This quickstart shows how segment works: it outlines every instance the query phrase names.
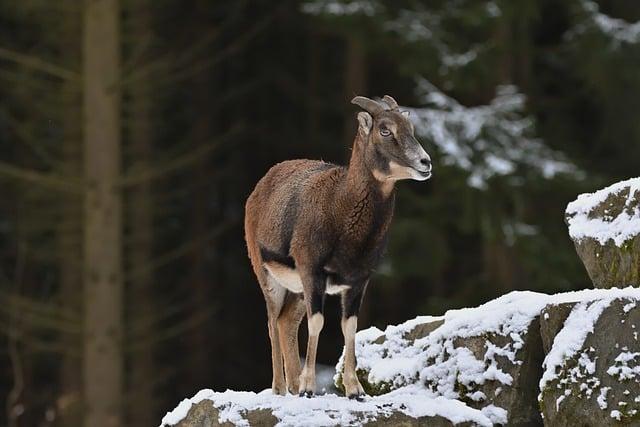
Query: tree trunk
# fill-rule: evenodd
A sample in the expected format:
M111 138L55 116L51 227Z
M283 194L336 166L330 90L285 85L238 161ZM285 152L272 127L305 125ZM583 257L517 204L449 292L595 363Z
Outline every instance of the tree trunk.
M60 299L74 316L81 314L82 265L82 199L74 194L63 194L59 204L61 213L57 231L59 252L60 274ZM82 111L80 93L76 81L68 81L63 85L60 105L62 109L62 129L63 141L61 142L62 176L78 179L82 173L81 123ZM77 368L80 361L73 351L61 354L60 377L60 391L57 404L61 425L79 425L81 421L81 393L82 385L81 370ZM67 11L66 19L62 26L61 50L64 54L69 69L78 70L81 56L81 50L79 38L81 33L81 9L74 0L66 0L64 4ZM62 340L66 348L80 349L80 337L63 333Z
M128 337L127 344L133 344L141 336L147 336L155 332L150 328L151 324L146 320L154 318L154 293L152 288L153 272L147 268L152 259L153 249L153 224L152 207L153 201L150 183L144 180L130 191L127 205L128 219L130 230L130 244L128 253L129 271L136 271L135 275L131 277L128 298L128 319L136 333L133 337ZM133 426L153 425L157 423L156 404L153 388L156 369L153 356L153 343L134 348L129 354L129 372L127 408L127 424ZM130 115L127 122L130 147L130 166L133 171L147 169L151 162L153 132L151 100L151 82L147 79L142 79L130 88ZM150 6L147 2L136 2L131 14L128 32L129 38L144 45L151 35ZM133 51L141 50L145 51L144 47L134 46ZM145 57L144 52L139 52L140 56Z
M120 52L119 29L119 5L117 0L87 0L84 4L83 75L84 139L84 155L85 177L87 189L84 210L84 347L83 351L85 419L85 425L89 427L122 426L123 360L122 342L123 324L121 231L122 213L121 191L118 186L121 165L120 128L120 99L118 87Z

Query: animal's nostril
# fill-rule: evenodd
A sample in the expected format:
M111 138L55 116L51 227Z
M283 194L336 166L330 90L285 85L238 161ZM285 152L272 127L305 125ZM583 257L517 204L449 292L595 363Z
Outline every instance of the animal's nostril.
M426 158L424 158L420 160L420 163L424 166L429 170L431 170L431 163L430 159Z

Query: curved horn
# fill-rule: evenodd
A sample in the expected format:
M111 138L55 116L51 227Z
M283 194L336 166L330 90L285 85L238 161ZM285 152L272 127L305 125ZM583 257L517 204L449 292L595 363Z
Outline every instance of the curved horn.
M375 116L383 112L384 112L384 108L380 104L375 101L365 97L361 96L355 96L351 101L351 103L360 106L361 108Z
M390 108L392 110L398 110L399 108L399 106L395 99L388 95L384 95L383 100Z

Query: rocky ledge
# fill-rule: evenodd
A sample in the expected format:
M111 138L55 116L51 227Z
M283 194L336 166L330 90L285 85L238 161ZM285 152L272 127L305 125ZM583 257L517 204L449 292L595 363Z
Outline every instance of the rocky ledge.
M606 288L623 284L627 285L640 286L640 178L635 178L619 182L596 192L583 194L568 205L566 212L566 221L569 227L569 233L574 242L579 256L583 262L595 287Z
M327 395L306 399L295 396L273 396L268 390L260 393L203 390L191 399L186 399L163 419L163 426L257 425L261 426L410 425L533 425L572 426L577 418L584 426L631 425L640 422L640 288L595 289L551 295L531 292L514 292L475 308L448 311L443 317L420 317L385 330L370 328L357 333L358 376L370 396L363 402L352 401L336 395ZM341 363L338 363L335 381L341 387Z
M599 426L640 425L640 221L640 177L618 183L594 193L581 195L567 207L566 218L570 235L596 289L550 295L532 292L513 292L478 307L450 311L441 317L424 316L381 330L374 327L359 332L356 337L357 375L369 396L362 403L332 394L307 399L294 396L273 396L269 389L259 393L203 390L190 399L186 399L162 419L162 426L335 426L358 425L383 426L507 425L520 426ZM335 384L341 389L341 360L336 367Z

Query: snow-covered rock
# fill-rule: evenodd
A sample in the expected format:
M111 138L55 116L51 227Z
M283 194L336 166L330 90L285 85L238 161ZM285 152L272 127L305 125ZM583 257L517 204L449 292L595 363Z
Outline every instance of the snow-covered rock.
M443 397L459 400L476 409L499 408L505 411L511 425L538 425L543 421L540 417L538 397L541 385L555 381L555 370L560 370L565 358L572 356L571 350L580 346L592 327L592 323L613 300L624 297L629 304L640 299L640 289L630 287L623 289L595 289L551 295L529 292L513 292L476 308L449 311L442 318L420 317L396 326L388 326L384 332L374 327L358 332L356 340L359 379L369 393L381 394L415 384ZM564 333L564 322L575 304L586 307L583 314L574 316L576 327ZM339 388L342 364L338 363L336 381ZM566 335L565 339L556 340L556 335ZM540 322L544 322L545 327L540 329ZM559 319L557 313L566 313ZM629 323L627 329L635 331Z
M619 182L596 192L581 195L567 206L566 217L570 235L574 242L579 256L583 262L595 287L606 288L623 285L640 286L640 178L635 178Z
M574 426L579 418L581 425L593 426L640 425L640 288L625 297L615 292L596 300L547 306L541 318L541 330L546 351L543 376L540 381L540 405L546 424L554 426ZM550 344L549 337L554 337Z
M496 421L504 420L504 413L497 408L487 408L484 412L469 407L462 402L433 395L423 388L414 385L405 387L383 396L368 398L361 402L334 395L317 396L310 399L291 395L283 396L274 396L269 389L260 393L227 391L221 393L210 390L202 390L190 399L185 399L172 411L163 418L161 426L197 427L212 426L303 426L307 427L336 426L425 426L447 426L458 425L491 426Z
M183 401L163 418L162 426L207 426L228 425L251 426L334 426L365 425L373 426L526 425L573 426L577 424L591 426L640 425L640 288L593 289L550 295L532 292L512 292L478 307L450 311L441 317L422 316L384 330L370 328L359 332L355 338L359 377L370 396L361 402L330 394L307 399L296 396L274 396L269 389L259 393L247 392L202 390L193 397ZM336 368L336 383L340 386L341 361Z
M419 317L397 326L388 326L384 332L373 328L360 332L357 339L358 376L368 393L379 394L413 383L419 383L435 394L462 401L479 410L488 407L509 408L511 422L539 424L541 421L536 400L537 392L529 386L540 378L543 355L537 316L546 304L547 296L528 292L514 292L477 308L449 311L441 318ZM340 362L337 368L336 382L340 388L341 382L340 374L342 367Z

